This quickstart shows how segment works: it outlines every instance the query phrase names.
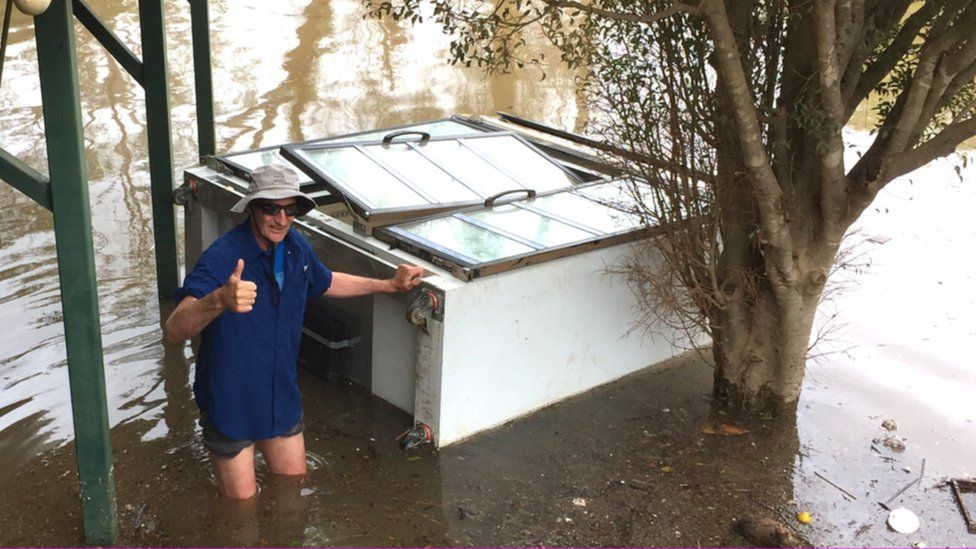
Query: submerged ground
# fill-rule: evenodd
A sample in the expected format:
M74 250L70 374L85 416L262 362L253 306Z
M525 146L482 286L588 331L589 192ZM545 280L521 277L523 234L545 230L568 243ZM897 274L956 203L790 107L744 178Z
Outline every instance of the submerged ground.
M217 496L194 424L195 412L189 402L167 408L168 434L143 441L153 423L135 421L113 428L121 545L363 545L731 546L749 544L730 529L735 519L759 513L783 521L815 544L851 546L972 545L976 539L967 533L944 480L976 450L971 430L935 434L908 401L885 402L878 392L851 392L841 372L819 373L795 420L736 423L710 410L711 369L694 355L672 362L662 371L647 370L439 452L428 448L404 454L393 439L411 423L408 415L350 385L331 385L313 375L303 375L311 473L301 482L262 475L262 491L254 502L236 505ZM71 445L38 456L2 483L0 542L4 545L75 545L83 542ZM888 531L884 524L887 513L878 506L919 475L923 459L927 467L921 482L888 504L913 509L923 521L919 533L907 536ZM883 419L895 419L908 448L899 453L871 440L888 432L881 427ZM799 510L813 513L814 523L805 527L792 518Z

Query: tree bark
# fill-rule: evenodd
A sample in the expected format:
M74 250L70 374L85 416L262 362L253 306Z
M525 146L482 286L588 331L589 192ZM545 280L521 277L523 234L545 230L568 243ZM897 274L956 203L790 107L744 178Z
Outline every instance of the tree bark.
M714 377L714 397L722 403L733 408L753 411L778 413L795 405L802 385L810 335L820 294L803 296L800 291L787 307L764 285L760 285L752 295L741 294L730 296L725 306L715 317L713 328L713 354L716 367Z

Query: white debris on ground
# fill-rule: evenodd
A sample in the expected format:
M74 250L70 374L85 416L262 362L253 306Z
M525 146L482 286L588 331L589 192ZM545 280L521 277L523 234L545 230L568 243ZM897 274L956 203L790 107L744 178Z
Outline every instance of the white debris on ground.
M904 534L911 534L917 531L920 526L920 521L917 515L910 510L903 507L899 507L890 512L887 520L887 524L893 531Z

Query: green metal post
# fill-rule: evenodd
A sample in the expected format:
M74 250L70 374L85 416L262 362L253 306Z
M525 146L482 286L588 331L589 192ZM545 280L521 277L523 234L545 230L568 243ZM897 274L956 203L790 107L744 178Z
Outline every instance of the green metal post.
M201 159L216 154L216 142L214 125L213 89L212 84L210 38L208 12L208 0L190 0L193 53L198 136L198 151Z
M107 408L86 165L84 153L74 31L70 0L54 0L46 12L35 18L38 62L49 164L51 199L56 240L72 409L85 534L89 543L106 545L114 542L117 525Z
M151 192L157 275L157 289L161 297L171 298L178 284L177 256L175 214L172 198L174 183L165 36L162 0L139 0L139 7L147 117L148 148L150 164Z

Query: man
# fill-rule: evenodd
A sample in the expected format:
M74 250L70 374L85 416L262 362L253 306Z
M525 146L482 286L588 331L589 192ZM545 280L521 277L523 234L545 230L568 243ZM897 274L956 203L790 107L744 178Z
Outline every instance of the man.
M296 362L306 301L316 296L345 297L408 291L421 283L422 267L400 265L391 280L370 279L331 271L320 262L307 240L291 227L295 218L315 208L314 202L300 190L296 173L276 164L255 169L246 195L230 211L249 214L247 220L221 237L206 250L177 292L177 306L164 325L167 339L176 343L203 333L197 359L194 393L201 415L204 444L210 452L221 494L234 499L248 499L256 493L254 450L261 451L272 473L303 476L306 470L301 404L297 381Z

